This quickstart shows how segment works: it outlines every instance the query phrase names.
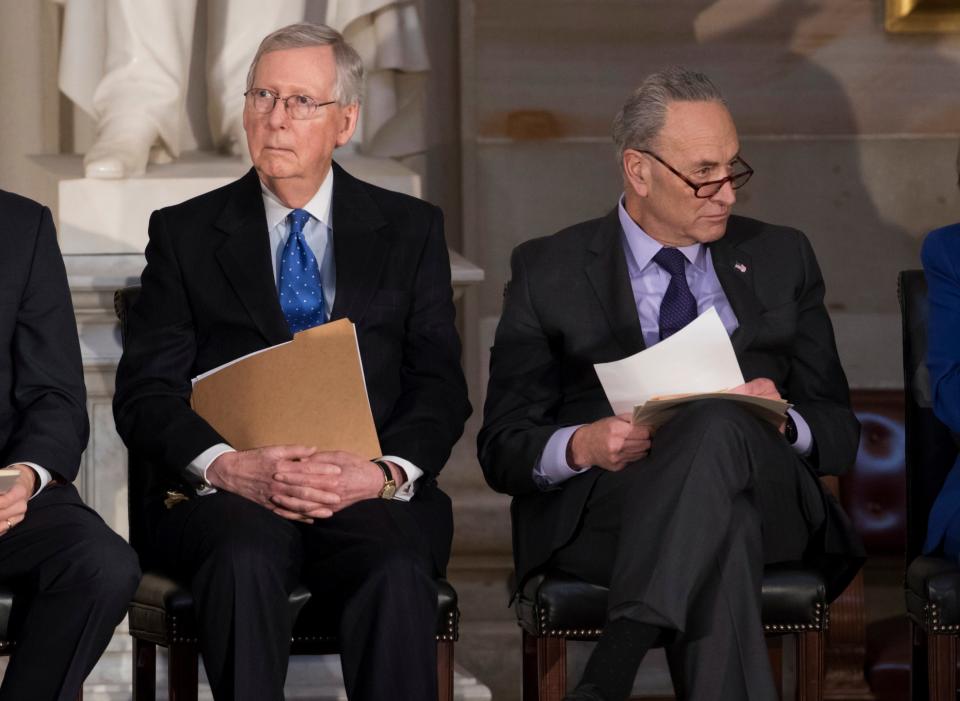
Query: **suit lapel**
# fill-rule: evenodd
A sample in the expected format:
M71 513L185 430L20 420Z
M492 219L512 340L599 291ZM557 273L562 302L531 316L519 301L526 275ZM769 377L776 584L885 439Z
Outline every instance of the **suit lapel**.
M750 255L737 246L736 238L728 232L726 236L710 244L711 253L716 274L727 298L738 320L738 327L731 338L735 351L739 353L747 347L757 334L759 327L761 309L754 291L753 267Z
M614 335L627 355L631 355L645 348L641 326L631 286L621 239L621 228L616 208L602 220L588 248L592 260L588 261L585 272L603 309Z
M336 292L331 319L348 318L355 323L359 322L378 287L387 256L388 246L381 230L386 224L378 206L370 196L363 184L334 163L334 173L332 211L332 221L336 277Z
M216 227L228 236L217 252L217 259L238 297L270 346L290 340L291 334L279 303L273 272L270 267L272 259L260 184L256 171L252 169L235 186L233 194L216 222Z

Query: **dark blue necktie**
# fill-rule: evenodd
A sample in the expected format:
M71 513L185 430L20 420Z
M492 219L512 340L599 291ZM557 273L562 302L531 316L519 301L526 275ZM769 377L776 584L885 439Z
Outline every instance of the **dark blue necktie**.
M665 339L677 332L697 317L697 302L690 290L685 275L685 258L682 252L675 248L664 247L653 257L654 261L670 274L671 278L661 304L659 315L660 340Z
M325 323L324 300L319 268L316 257L306 242L303 232L304 225L310 218L309 213L301 209L294 209L288 214L289 228L289 235L281 256L278 287L281 306L292 334Z

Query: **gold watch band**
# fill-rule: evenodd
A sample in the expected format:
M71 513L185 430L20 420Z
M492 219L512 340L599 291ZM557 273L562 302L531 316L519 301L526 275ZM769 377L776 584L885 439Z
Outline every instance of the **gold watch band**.
M381 460L372 460L381 470L384 476L384 484L378 496L384 499L392 499L397 491L397 486L389 466L385 461Z

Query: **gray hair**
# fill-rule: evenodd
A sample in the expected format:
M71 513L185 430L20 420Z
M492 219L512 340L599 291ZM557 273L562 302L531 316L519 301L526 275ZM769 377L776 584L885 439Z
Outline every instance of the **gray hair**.
M628 149L642 150L649 149L663 127L669 103L675 101L714 101L726 104L719 90L704 74L676 66L650 75L629 97L615 118L613 124L613 139L617 149L618 162L622 162L623 152Z
M283 27L266 36L260 44L249 68L246 85L247 90L252 88L257 65L263 55L274 51L321 46L332 46L336 67L336 77L332 99L342 106L360 103L363 89L364 68L362 60L354 48L348 44L340 33L326 25L309 23L298 23ZM313 96L321 99L326 96Z

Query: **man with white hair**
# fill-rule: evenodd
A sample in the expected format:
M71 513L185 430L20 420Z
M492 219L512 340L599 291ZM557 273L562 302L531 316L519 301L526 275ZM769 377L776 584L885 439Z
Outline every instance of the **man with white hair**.
M435 624L437 593L434 579L445 570L452 534L451 503L435 482L470 412L460 363L448 259L439 208L359 181L332 162L333 151L348 141L356 128L363 71L360 58L336 31L322 25L298 24L280 29L264 38L249 70L243 123L254 168L237 182L152 215L141 294L131 313L114 406L118 429L129 448L152 462L154 488L144 507L152 523L156 560L188 581L196 602L202 656L217 699L282 699L292 626L287 594L301 580L339 623L344 678L349 699L435 699L437 694ZM189 406L190 378L235 358L287 340L298 331L340 317L354 321L373 415L384 456L372 461L347 452L319 452L308 446L286 445L237 452Z

